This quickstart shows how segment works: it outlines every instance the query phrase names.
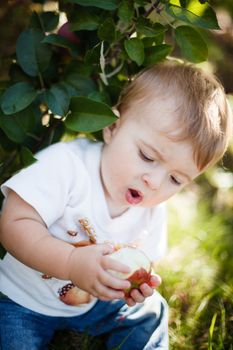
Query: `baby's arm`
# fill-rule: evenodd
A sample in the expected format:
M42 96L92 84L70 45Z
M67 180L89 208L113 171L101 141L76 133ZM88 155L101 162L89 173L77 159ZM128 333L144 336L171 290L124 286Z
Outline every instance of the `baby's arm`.
M115 261L108 256L109 253L113 252L113 248L107 244L76 248L70 244L53 237L49 233L45 223L35 209L26 202L14 192L10 191L5 203L2 214L0 224L0 240L7 251L24 264L36 270L59 279L70 280L77 286L102 300L107 300L123 298L123 289L129 288L129 282L111 276L107 271L109 269L127 273L130 269L120 263Z

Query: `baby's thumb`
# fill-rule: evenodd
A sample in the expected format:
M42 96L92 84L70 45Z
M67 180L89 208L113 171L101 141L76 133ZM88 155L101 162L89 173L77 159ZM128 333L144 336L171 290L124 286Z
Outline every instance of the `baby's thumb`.
M107 255L113 253L115 251L114 246L113 244L109 243L104 243L99 245L99 249L100 249L102 254L105 255Z

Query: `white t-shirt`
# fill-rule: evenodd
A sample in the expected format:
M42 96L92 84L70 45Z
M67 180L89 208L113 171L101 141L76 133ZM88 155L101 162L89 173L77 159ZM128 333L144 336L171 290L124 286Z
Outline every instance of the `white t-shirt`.
M87 218L90 225L94 227L98 243L109 241L115 244L136 243L148 256L151 260L156 261L164 255L166 248L166 209L164 203L152 208L132 207L119 217L114 218L110 217L105 199L100 177L100 165L101 153L103 144L99 142L92 142L86 139L79 139L66 143L59 142L43 150L36 155L38 161L32 165L22 170L2 185L2 192L6 197L9 188L13 190L39 213L47 226L51 235L66 242L74 243L88 238L79 222L80 219ZM71 282L52 278L46 279L42 272L36 271L26 266L7 253L0 263L0 290L15 302L36 312L52 316L75 316L86 312L97 302L94 298L89 302L75 306L67 304L60 299L61 288L68 285L68 290Z

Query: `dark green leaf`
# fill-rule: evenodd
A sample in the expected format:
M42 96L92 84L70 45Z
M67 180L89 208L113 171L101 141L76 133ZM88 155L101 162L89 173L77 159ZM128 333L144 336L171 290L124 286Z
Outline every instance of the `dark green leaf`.
M75 3L84 6L93 6L99 8L101 8L107 10L113 10L117 9L119 2L118 0L68 0L68 2Z
M88 95L89 96L87 97L91 99L98 102L102 102L108 105L112 104L111 103L109 95L106 92L102 91L104 92L96 91L95 91Z
M108 125L112 124L117 118L112 111L110 107L103 103L94 101L90 99L83 97L73 97L71 101L70 107L71 113L65 120L65 124L67 128L73 131L86 132L92 132L100 130Z
M166 8L167 13L176 19L178 19L185 22L186 23L206 29L219 29L219 28L215 13L211 7L209 7L203 12L202 16L199 16L188 10L182 7L181 7L174 5L167 5Z
M14 142L8 138L6 134L1 127L1 121L0 124L0 149L2 149L8 152L14 151L16 146ZM2 168L0 168L0 177L3 173L4 169ZM0 158L2 161L3 157L0 153Z
M162 34L154 36L155 37L145 37L141 39L145 48L151 47L156 45L160 45L163 44L164 40L164 33L162 33Z
M175 29L175 37L176 41L180 48L183 56L188 60L196 63L201 62L206 60L208 56L208 48L205 42L199 33L195 30L189 26L180 26Z
M13 85L6 90L3 94L1 98L1 107L4 113L8 115L10 115L18 112L24 109L28 106L30 105L37 95L37 92L32 85L26 82L20 82Z
M163 34L166 30L166 29L162 24L158 23L154 23L148 19L143 17L139 17L137 21L136 27L136 31L139 33L144 35L148 37L154 37Z
M139 67L143 62L145 57L144 54L144 46L141 40L137 38L131 38L133 39L125 40L124 42L124 46L127 53L131 60L136 62Z
M83 77L90 77L91 73L92 75L93 65L88 65L81 62L77 62L77 60L72 60L65 68L65 76L73 74L76 74Z
M41 16L43 23L45 31L46 32L52 31L53 30L58 26L59 20L59 14L55 12L49 11L45 12L42 12Z
M60 82L59 84L66 92L69 97L69 99L72 97L77 96L77 92L75 88L76 87L74 87L68 83L64 82Z
M94 12L84 8L80 8L79 10L72 19L70 26L70 30L72 31L87 30L95 30L98 28L99 22L100 21L99 18Z
M100 40L110 42L110 43L115 41L116 35L115 23L114 23L113 19L109 17L104 22L99 25L98 32L98 38L99 36Z
M35 116L31 107L28 108L20 112L10 116L4 115L0 108L0 126L1 128L10 140L17 143L22 143L25 139L27 137L27 133L33 130L33 129L35 125Z
M61 116L65 116L68 111L70 100L69 94L68 93L66 89L60 84L55 84L57 85L53 85L50 89L45 92L45 95L46 101L50 110L51 110L53 114Z
M99 64L100 60L100 57L101 43L99 43L96 45L91 49L87 51L84 59L86 64Z
M26 167L36 162L37 160L33 155L33 153L26 147L22 147L22 149L20 151L20 158L21 164L24 166L22 167Z
M47 68L52 54L51 48L47 45L42 43L44 36L43 32L37 29L30 28L21 33L17 40L16 49L17 60L22 69L30 76L37 76Z
M166 44L162 44L160 45L154 46L150 48L146 48L145 50L145 54L146 58L145 57L144 65L147 65L154 64L165 59L171 52L173 48L172 47L172 46Z
M57 27L59 20L59 14L56 12L48 11L46 12L39 13L37 12L33 12L30 19L30 23L29 25L31 28L38 29L42 30L44 32L48 32L53 30Z
M68 49L75 55L79 54L78 53L78 49L76 45L71 42L67 39L59 35L55 34L49 34L51 35L47 35L42 42L44 43L51 44L56 46L63 47Z
M127 24L131 21L134 15L134 4L132 0L123 0L120 4L118 11L118 15L121 21Z
M180 4L180 6L185 8L187 5L187 0L179 0Z
M65 83L70 85L74 88L76 92L76 96L86 96L92 92L96 90L96 86L93 81L93 80L87 77L83 77L82 75L76 74L70 74L65 76L64 81Z

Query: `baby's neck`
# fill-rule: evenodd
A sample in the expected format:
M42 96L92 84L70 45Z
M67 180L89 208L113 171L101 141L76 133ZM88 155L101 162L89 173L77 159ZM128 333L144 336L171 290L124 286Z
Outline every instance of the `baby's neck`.
M124 213L130 208L127 207L123 208L123 207L116 206L115 204L110 201L107 200L107 205L110 217L113 219L120 216Z

